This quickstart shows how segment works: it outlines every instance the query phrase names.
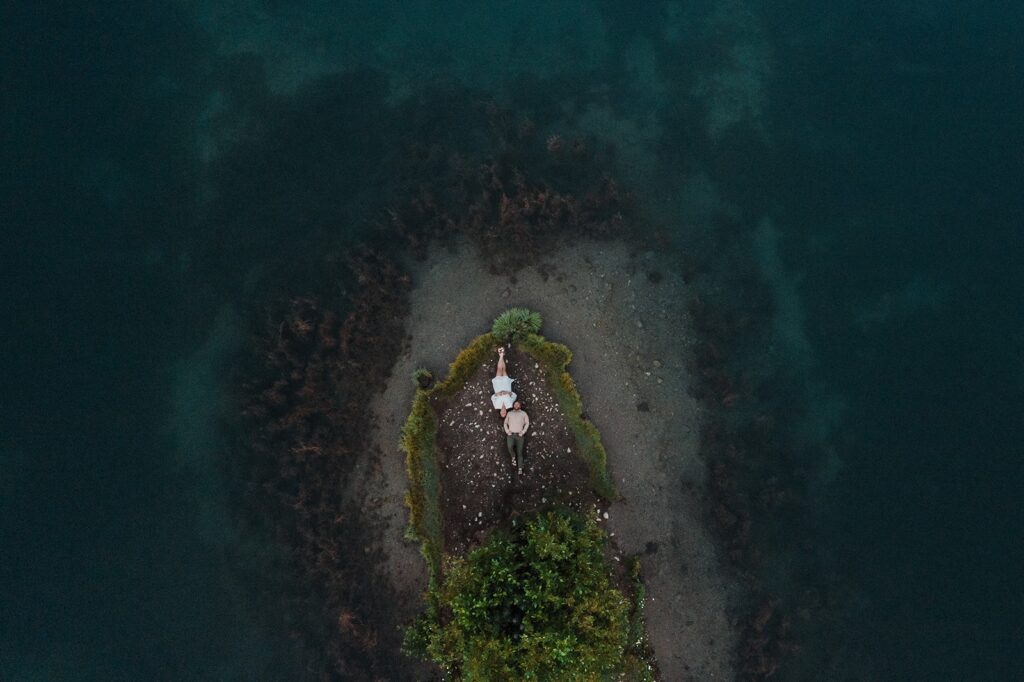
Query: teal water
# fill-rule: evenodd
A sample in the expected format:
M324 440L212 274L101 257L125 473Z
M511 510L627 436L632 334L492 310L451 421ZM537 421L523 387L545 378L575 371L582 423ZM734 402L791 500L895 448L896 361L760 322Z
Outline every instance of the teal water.
M1006 680L1024 678L1020 533L1024 388L1024 238L1021 8L1014 3L647 3L482 4L372 3L345 5L256 1L5 6L0 12L0 148L2 351L5 362L0 438L0 679L286 679L299 677L304 663L262 614L271 596L244 577L272 548L255 547L231 518L220 420L244 333L244 305L266 272L288 272L319 238L349 238L390 180L376 174L388 144L414 125L459 130L449 111L402 122L390 107L430 83L455 81L612 137L663 226L685 234L710 202L728 202L750 228L751 252L771 242L771 255L752 260L785 316L778 352L758 359L790 364L807 394L800 438L823 464L814 472L804 557L841 581L849 598L818 646L853 680ZM603 114L565 113L560 104L583 93ZM797 679L829 679L825 672L795 668Z
M821 510L831 560L842 567L865 597L852 644L882 679L1018 679L1024 671L1018 643L1022 634L1019 529L1024 518L1018 498L1024 476L1020 460L1022 385L1022 234L1024 161L1015 151L1024 140L1018 112L1024 102L1019 77L1024 51L1011 28L1023 18L1019 5L1006 3L860 4L841 14L826 33L824 19L772 10L783 72L774 97L779 130L790 130L783 155L798 162L777 187L790 261L800 264L808 333L816 355L815 373L845 400L847 410L832 439L843 468L823 495ZM803 33L817 24L816 38Z

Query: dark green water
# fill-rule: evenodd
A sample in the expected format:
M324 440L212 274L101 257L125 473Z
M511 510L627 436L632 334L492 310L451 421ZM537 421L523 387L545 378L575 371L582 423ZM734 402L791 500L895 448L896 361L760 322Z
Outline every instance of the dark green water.
M782 67L773 105L779 130L789 130L786 154L797 166L779 189L790 260L801 263L807 329L815 354L815 372L849 406L833 439L843 467L825 493L821 510L832 544L827 549L835 563L846 567L866 598L854 644L883 679L1017 680L1024 672L1019 646L1022 624L1020 507L1024 345L1022 238L1024 159L1016 151L1024 141L1019 112L1024 102L1020 77L1024 52L1014 29L1024 18L1019 5L1008 3L923 3L894 8L885 3L861 3L838 16L828 33L806 40L804 26L824 26L821 18L773 11Z
M1024 678L1021 507L1024 388L1024 122L1024 48L1018 36L1024 13L1017 3L756 3L737 5L606 2L589 5L384 3L303 5L291 2L30 4L0 9L0 191L3 396L0 414L0 679L288 679L299 668L282 635L263 625L264 596L239 576L263 550L249 546L227 512L218 424L234 356L243 339L242 302L261 272L302 262L312 235L347 236L388 181L374 174L397 125L389 106L434 81L459 81L540 109L558 106L558 91L601 93L621 155L670 178L708 177L751 226L753 242L775 244L761 264L786 319L788 347L775 358L800 368L813 406L803 420L807 445L830 455L814 486L814 543L804 551L841 578L850 595L840 624L814 645L838 651L853 675L889 680L1007 680ZM653 212L695 214L685 193L666 179ZM716 99L711 73L739 73ZM623 136L624 121L650 126L644 135ZM724 118L737 127L716 137L710 121ZM336 75L360 66L376 67L376 74ZM532 87L521 76L538 72L549 79ZM440 110L435 125L459 128Z

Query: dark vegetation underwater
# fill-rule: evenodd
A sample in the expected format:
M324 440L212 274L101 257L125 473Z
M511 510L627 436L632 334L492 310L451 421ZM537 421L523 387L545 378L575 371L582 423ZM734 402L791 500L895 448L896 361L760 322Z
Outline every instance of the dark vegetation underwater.
M220 387L236 369L240 343L229 331L243 299L280 296L323 274L299 264L324 243L355 239L381 189L403 179L378 176L390 143L429 130L458 132L467 151L484 144L459 127L458 108L391 109L386 78L370 70L330 76L292 95L270 95L260 55L224 57L192 16L199 4L109 2L74 5L33 3L0 8L0 191L3 396L0 427L0 679L244 679L291 676L310 667L282 629L268 625L265 614L290 587L267 578L273 554L223 517L232 467L212 460L232 443L220 427ZM704 36L680 56L658 38L667 4L608 3L594 5L609 28L610 60L603 72L494 84L542 113L565 91L583 97L601 87L624 113L650 108L662 125L658 162L666 169L704 170L743 215L723 239L752 239L766 219L778 230L779 254L792 279L806 344L776 396L805 407L794 417L808 454L835 462L831 475L809 474L813 512L778 530L845 595L832 621L805 643L805 661L833 661L838 679L1003 680L1024 677L1021 507L1024 388L1024 155L1024 50L1017 36L1024 12L1017 3L752 3L773 60L763 120L772 144L739 127L713 145L699 134L703 111L688 95L696 72L719 59L732 35ZM653 40L657 71L674 87L660 104L631 82L620 62L626 46L638 36ZM211 164L200 157L195 138L207 127L231 142ZM822 672L797 659L787 673L794 679L823 679ZM219 88L227 99L221 116L208 113L209 94ZM300 11L292 2L264 4L273 17ZM687 13L711 13L715 4L687 5Z

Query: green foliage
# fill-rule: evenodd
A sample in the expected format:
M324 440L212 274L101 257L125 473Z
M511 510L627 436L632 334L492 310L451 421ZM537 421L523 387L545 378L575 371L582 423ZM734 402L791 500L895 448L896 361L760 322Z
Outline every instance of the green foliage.
M440 574L442 556L444 551L440 505L440 482L438 465L434 447L437 425L436 415L429 404L429 391L417 390L412 409L402 431L401 447L406 454L406 467L410 486L406 494L405 502L410 511L410 520L406 536L421 543L421 551L434 578Z
M492 333L497 340L503 343L519 341L531 334L537 334L540 329L542 320L540 314L524 308L512 308L499 315L493 322Z
M438 597L448 615L442 619L438 610L428 610L407 634L406 644L409 651L423 651L446 671L468 682L501 679L578 682L604 680L623 672L629 633L629 605L625 597L612 585L603 553L605 537L593 519L564 511L547 511L519 519L510 531L494 533L487 543L464 558L453 559Z
M429 370L425 368L418 368L412 373L411 378L413 384L416 388L423 389L428 388L433 381L433 373Z
M536 334L529 334L520 341L519 346L537 360L544 369L547 381L553 392L576 440L579 455L587 464L593 490L605 499L611 501L618 496L607 468L607 453L601 441L599 431L593 423L583 417L582 400L571 376L566 369L572 358L571 350L562 344L551 342Z
M429 650L432 636L440 619L440 607L438 601L438 592L436 583L432 582L431 587L425 595L426 609L418 615L411 625L404 631L402 650L406 655L426 660L430 659Z

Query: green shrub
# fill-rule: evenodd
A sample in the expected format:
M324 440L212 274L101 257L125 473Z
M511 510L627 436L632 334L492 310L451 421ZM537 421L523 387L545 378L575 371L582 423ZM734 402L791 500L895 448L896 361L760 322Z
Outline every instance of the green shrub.
M629 602L611 583L603 552L605 537L593 519L564 511L548 511L520 518L510 531L495 532L486 544L451 562L438 595L448 615L442 619L437 609L429 609L409 632L406 641L409 650L424 652L447 672L467 682L502 679L578 682L603 680L623 672L629 634Z
M539 332L542 320L540 314L524 308L511 308L500 315L493 322L492 333L498 341L504 343L518 341L525 338L530 334L535 334Z
M411 378L414 386L419 389L427 389L432 383L434 378L432 372L425 368L418 368L412 373Z

